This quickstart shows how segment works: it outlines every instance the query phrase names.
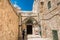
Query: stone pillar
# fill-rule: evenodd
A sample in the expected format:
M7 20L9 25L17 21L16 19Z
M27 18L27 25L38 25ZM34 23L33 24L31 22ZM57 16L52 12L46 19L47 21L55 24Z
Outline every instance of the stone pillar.
M19 14L17 14L19 18L19 22L18 20L19 24L18 31L18 40L22 40L22 27L21 23L22 25L22 20L21 13L16 12Z
M18 30L18 40L22 40L22 32L21 25L19 25Z
M58 32L58 39L60 40L60 29Z
M41 33L43 38L46 38L47 37L46 32L46 25L43 20L41 27Z

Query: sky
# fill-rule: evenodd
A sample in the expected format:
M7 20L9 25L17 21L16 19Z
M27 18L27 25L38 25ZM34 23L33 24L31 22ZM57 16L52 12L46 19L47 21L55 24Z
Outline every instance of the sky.
M13 0L9 1L13 4L17 3L16 4L22 9L20 10L27 11L31 11L32 9L34 0Z

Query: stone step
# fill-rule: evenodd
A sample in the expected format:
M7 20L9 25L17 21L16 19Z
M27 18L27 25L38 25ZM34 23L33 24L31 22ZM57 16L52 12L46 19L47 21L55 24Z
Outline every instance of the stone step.
M28 35L27 38L27 40L51 40L48 38L41 38L41 36L39 35Z
M45 38L29 38L26 40L49 40L51 39Z

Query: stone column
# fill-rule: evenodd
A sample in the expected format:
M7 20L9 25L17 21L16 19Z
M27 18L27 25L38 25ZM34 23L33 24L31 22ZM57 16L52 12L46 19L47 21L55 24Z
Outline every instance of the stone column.
M41 27L41 34L43 38L46 38L47 37L46 32L46 25L43 20Z
M18 40L22 40L22 27L21 23L22 25L22 20L21 13L16 12L19 14L17 14L19 18L18 23L19 21L18 33Z
M22 40L22 31L21 27L23 26L19 25L18 30L18 40Z
M58 39L60 40L60 29L58 32Z

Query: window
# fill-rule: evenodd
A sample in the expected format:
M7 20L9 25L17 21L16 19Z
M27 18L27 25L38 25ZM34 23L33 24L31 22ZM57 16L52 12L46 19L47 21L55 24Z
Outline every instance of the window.
M58 2L57 5L60 5L60 2Z
M53 38L53 40L58 40L58 35L57 30L52 30Z
M51 1L49 1L48 4L48 9L52 8L51 7Z
M32 32L32 25L27 25L27 35L30 34L32 34L33 30Z
M43 3L45 2L41 2L41 5L45 4Z

